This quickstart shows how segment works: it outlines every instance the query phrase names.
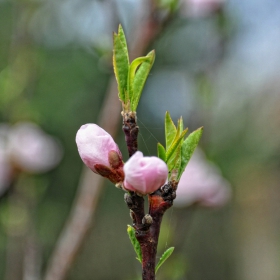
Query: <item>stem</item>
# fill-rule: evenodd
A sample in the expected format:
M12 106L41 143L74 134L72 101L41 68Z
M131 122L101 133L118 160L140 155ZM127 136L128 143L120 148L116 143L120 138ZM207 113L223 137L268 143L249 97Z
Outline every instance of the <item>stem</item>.
M124 198L126 203L128 207L131 211L131 217L133 221L133 226L139 228L140 228L142 224L142 220L145 214L144 211L144 198L140 196L133 192L128 193L130 194L126 193Z
M130 158L138 149L138 142L137 140L139 129L136 122L136 112L122 112L123 118L123 130L125 135L125 139L129 155Z
M171 207L176 196L177 185L173 182L169 182L149 196L149 215L145 215L144 206L144 198L133 192L125 193L125 201L129 209L135 230L135 235L141 247L142 255L142 280L155 280L156 255L159 235L162 218L166 210ZM138 144L137 140L139 129L137 122L136 112L128 112L124 110L122 113L123 119L123 130L128 151L130 157L138 150ZM149 19L147 21L141 37L146 43L141 46L146 46L150 43L158 36L164 25L171 20L172 15L168 16L165 21L160 22L156 16L157 8L156 1L150 1L150 8L151 11ZM144 47L140 52L143 52ZM137 44L135 48L137 49Z
M141 246L143 262L142 263L142 276L143 280L155 280L155 273L156 259L158 240L160 232L160 228L163 216L166 210L170 208L173 204L173 200L175 199L176 195L175 191L176 187L172 182L169 182L160 189L155 192L149 196L149 213L153 219L153 223L143 236L142 235L136 236Z
M147 231L136 231L136 237L140 244L142 252L142 280L155 280L155 271L156 261L157 247L160 230L160 227L164 211L156 211L156 209L150 209L150 214L153 219L153 223ZM151 199L149 197L150 202L152 202L153 198L152 196Z
M158 240L160 232L160 228L163 216L166 210L171 207L176 196L175 190L177 186L174 182L169 182L161 188L152 194L149 195L149 214L148 216L152 217L152 223L147 219L147 215L144 215L144 199L136 194L135 193L125 194L125 200L128 206L131 211L133 221L133 225L135 229L136 238L140 244L142 253L142 280L155 280L155 273L156 259Z
M144 200L142 196L139 196L133 192L126 193L124 198L127 205L130 210L131 217L133 221L133 226L135 229L135 235L140 245L142 253L142 280L155 280L155 272L157 248L162 218L166 210L171 207L176 196L177 183L169 182L161 188L149 196L149 215L152 220L152 223L146 219L144 208ZM123 120L123 130L125 135L125 139L128 151L130 157L137 151L138 147L137 137L138 137L139 128L137 124L136 112L127 112L122 112Z
M44 280L61 280L66 279L71 268L90 228L93 224L93 220L98 200L102 190L104 179L89 170L84 168L78 188L78 191L68 219L66 222L48 263L45 274ZM106 131L112 135L116 135L116 130L118 126L119 102L117 94L117 87L115 77L112 77L103 109L100 113L98 122ZM131 54L136 57L141 56L154 39L161 31L161 23L154 18L151 13L150 17L135 31L136 36L135 45L132 49ZM141 197L135 199L140 206L140 201ZM138 221L142 215L138 214ZM135 212L141 213L141 210ZM143 208L144 210L144 201Z

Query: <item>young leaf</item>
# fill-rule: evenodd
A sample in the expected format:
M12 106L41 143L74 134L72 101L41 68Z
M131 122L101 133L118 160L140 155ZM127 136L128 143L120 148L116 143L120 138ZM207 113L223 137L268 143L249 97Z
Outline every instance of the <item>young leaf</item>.
M131 102L131 109L132 111L136 111L142 91L144 87L145 83L155 59L155 52L154 50L150 52L149 52L146 57L147 59L140 66L135 75L133 83L133 96Z
M182 133L184 129L183 124L183 120L182 115L178 121L178 125L177 126L178 128L176 129L179 129L180 135Z
M114 33L113 36L113 46L114 44L113 53L113 65L116 78L118 84L119 98L122 101L126 103L127 99L126 95L127 89L127 81L129 64L128 53L125 37L125 36L121 27L120 25L119 30L119 34Z
M180 147L181 141L184 137L188 130L188 128L186 128L181 134L179 137L179 128L176 134L175 138L171 145L167 151L166 156L166 161L168 164L168 162L172 156L176 151L179 145L179 149Z
M166 112L165 119L165 130L166 146L166 150L168 150L172 143L175 138L177 130L176 131L176 126L174 124L172 120L169 112Z
M181 146L184 140L184 137L181 138L181 142L178 146L176 150L173 154L168 161L168 170L171 171L175 169L178 171L180 167L181 163ZM182 117L178 120L177 131L178 133L179 131L179 135L181 135L183 131L183 121ZM175 138L176 140L176 137ZM171 176L171 173L170 174Z
M179 145L176 150L177 151L173 153L173 154L169 160L167 164L169 172L170 171L171 171L175 169L177 169L178 170L180 166L181 158L181 146ZM171 175L171 172L168 174Z
M118 31L118 35L120 39L123 46L125 52L127 56L128 61L129 59L128 50L126 38L122 27L119 23Z
M132 226L128 225L127 230L128 235L130 240L137 255L137 258L135 259L139 260L140 263L142 263L142 254L139 242L138 241L135 236L135 230Z
M136 59L132 61L131 65L129 67L128 81L127 85L128 87L129 99L132 100L133 98L133 85L136 71L139 65L144 62L150 60L150 57L149 57L145 56L147 57L142 57L136 58Z
M157 145L158 157L164 161L165 163L166 159L166 152L164 146L162 144L158 143Z
M155 272L159 271L158 270L165 261L170 257L174 250L174 247L171 247L165 251L159 261L157 265L156 264Z
M178 180L179 180L189 161L195 149L196 148L201 137L203 132L203 127L201 127L190 134L184 141L181 147L181 164L178 175Z

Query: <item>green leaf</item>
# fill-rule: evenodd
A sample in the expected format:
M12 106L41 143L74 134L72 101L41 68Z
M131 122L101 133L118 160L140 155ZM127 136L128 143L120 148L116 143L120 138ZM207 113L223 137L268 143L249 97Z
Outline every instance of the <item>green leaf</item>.
M144 87L146 80L149 74L155 59L155 52L154 50L150 52L149 52L146 57L148 59L143 62L142 63L139 68L136 72L133 82L133 96L131 102L131 109L132 111L136 111L142 91Z
M127 102L127 81L129 65L129 62L127 46L125 36L124 34L121 26L119 26L119 34L114 33L113 36L113 65L116 78L118 85L119 99L125 103Z
M185 129L181 134L182 135L179 135L180 131L179 128L178 128L175 138L171 145L167 151L166 156L166 160L167 164L168 162L172 156L176 151L179 146L179 149L181 145L179 144L183 143L181 141L184 137L188 130L188 128Z
M178 180L179 180L189 161L195 149L196 148L201 137L203 132L203 127L201 127L190 134L184 141L181 147L181 164L178 175Z
M184 128L183 124L183 120L182 115L178 121L178 126L177 130L179 127L180 134L183 132Z
M137 69L140 64L146 61L150 61L150 57L140 57L133 60L133 61L129 67L128 84L127 82L128 89L128 93L130 101L131 100L133 99L133 85L136 72Z
M181 158L181 148L180 144L169 160L167 164L169 172L169 180L172 173L171 171L175 169L177 169L178 170L180 166Z
M164 146L162 144L158 143L157 145L158 157L164 161L165 163L166 159L166 152Z
M127 230L128 235L130 240L137 255L137 258L135 259L139 260L140 263L142 263L142 254L139 242L138 241L135 236L135 230L132 226L128 225Z
M175 138L177 130L176 131L176 126L174 124L172 120L169 112L167 110L165 117L165 130L166 146L166 150L168 150L172 143Z
M185 137L181 137L181 142L176 149L176 150L173 154L168 161L168 169L169 171L176 170L178 171L180 167L181 163L181 145L183 144L184 138ZM183 121L182 116L178 121L177 129L177 133L178 133L178 131L181 136L183 132ZM170 171L169 175L171 176L172 173Z
M129 59L128 50L126 38L122 27L119 23L118 31L118 35L120 39L124 49L126 53L128 59Z
M165 261L170 257L174 250L174 247L171 247L165 251L159 261L157 265L156 264L155 272L159 271L158 270Z
M174 171L176 171L175 174L178 174L179 169L181 164L181 147L184 139L184 135L186 134L188 129L187 129L185 130L184 130L179 138L177 136L174 140L174 144L172 144L169 150L170 154L168 152L168 158L166 161L168 166L169 174L169 178L170 180L171 176L174 176ZM177 175L176 176L177 179Z

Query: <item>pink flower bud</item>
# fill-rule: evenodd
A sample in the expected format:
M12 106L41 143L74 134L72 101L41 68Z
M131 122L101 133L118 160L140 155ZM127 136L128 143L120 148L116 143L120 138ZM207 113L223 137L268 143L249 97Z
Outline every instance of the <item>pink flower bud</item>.
M122 167L123 169L122 155L117 145L111 136L104 130L96 124L87 124L82 126L78 131L76 137L76 142L78 147L78 151L82 160L92 171L105 177L112 181L115 184L123 181L123 176L124 178Z
M167 166L164 161L156 157L143 157L143 153L138 151L125 163L124 167L125 179L124 183L124 187L128 190L134 191L141 194L148 194L153 192L160 188L166 182L168 175L168 170Z
M176 192L177 195L174 201L174 207L186 207L196 203L202 206L211 207L218 207L222 206L227 203L231 195L231 190L228 182L222 177L218 168L214 165L210 163L206 160L204 155L202 151L197 148L188 165L183 173L181 178L179 182L178 188Z

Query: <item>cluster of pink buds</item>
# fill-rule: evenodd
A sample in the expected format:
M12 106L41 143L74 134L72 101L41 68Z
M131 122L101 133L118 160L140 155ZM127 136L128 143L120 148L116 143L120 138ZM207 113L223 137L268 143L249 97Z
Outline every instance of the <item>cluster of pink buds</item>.
M165 134L165 146L158 142L157 147L157 156L145 157L142 152L138 151L138 140L139 127L137 123L137 107L145 83L155 59L155 51L149 52L146 56L137 58L130 63L129 53L123 28L119 25L118 32L113 34L113 63L118 89L118 94L123 110L121 114L123 118L122 129L124 133L129 159L125 164L120 150L110 134L95 124L88 124L81 126L76 135L76 141L81 159L92 171L108 179L118 187L125 191L124 200L129 209L133 225L128 227L127 231L137 256L142 265L142 280L155 280L156 271L171 254L175 248L170 248L165 251L156 265L157 249L162 218L166 211L175 203L181 206L189 206L193 204L199 204L203 206L221 206L229 199L230 190L222 187L224 183L215 168L209 168L209 164L205 164L206 160L191 161L194 167L186 168L198 144L203 132L203 126L197 129L186 136L188 129L184 127L182 116L178 121L177 126L173 122L169 112L166 112L164 120ZM200 12L200 16L207 16L210 12L223 12L219 9L222 0L185 0L188 12ZM148 197L149 211L146 215L144 195ZM173 9L170 3L162 3L162 7Z
M152 194L167 182L168 174L168 168L165 162L157 157L144 157L142 152L137 152L124 164L122 159L122 155L117 145L110 134L95 124L85 124L79 129L76 136L76 141L79 153L84 163L94 172L102 176L107 178L119 187L121 187L126 190L135 192L140 195ZM223 206L229 200L231 192L229 184L221 175L217 167L207 162L202 151L198 149L193 156L190 161L180 180L177 191L177 198L173 204L178 207L186 207L194 204L198 204L202 206L213 207Z
M166 182L168 175L168 169L166 164L160 159L156 157L143 157L142 152L136 152L124 165L122 159L122 155L116 143L110 135L96 124L86 124L79 129L76 136L76 141L79 153L84 163L94 172L107 178L119 187L135 192L142 195L152 193L161 187Z

